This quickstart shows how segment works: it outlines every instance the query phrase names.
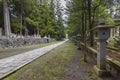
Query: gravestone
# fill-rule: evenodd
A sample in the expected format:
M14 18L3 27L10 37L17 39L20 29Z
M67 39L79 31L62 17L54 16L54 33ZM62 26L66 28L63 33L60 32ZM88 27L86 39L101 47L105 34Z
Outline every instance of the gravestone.
M95 70L97 71L98 76L102 76L109 75L109 73L106 69L106 42L107 40L110 36L110 28L114 26L106 25L102 23L103 24L101 24L95 28L95 38L97 41L97 52L98 50L97 57L97 66L95 66Z
M2 37L2 28L0 28L0 37Z
M38 35L34 34L34 38L37 38L37 36Z
M41 39L41 35L39 33L38 37Z
M68 39L68 34L66 34L66 39Z
M27 28L25 28L25 37L29 36L28 35L28 31L29 32Z
M51 38L49 34L48 38L48 42L51 42Z
M47 36L45 34L44 38L44 42L47 43Z

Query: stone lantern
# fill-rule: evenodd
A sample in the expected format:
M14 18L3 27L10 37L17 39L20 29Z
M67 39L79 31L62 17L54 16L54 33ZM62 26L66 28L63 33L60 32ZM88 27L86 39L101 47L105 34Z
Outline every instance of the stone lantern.
M78 44L77 42L78 46L78 50L81 50L80 45L80 39L81 37L79 33L76 37Z
M95 38L97 42L97 52L98 50L97 57L97 66L95 66L95 70L96 70L98 75L100 76L104 76L110 74L106 69L106 42L107 40L110 36L110 28L114 27L110 25L106 25L102 23L98 26L96 27L95 28Z

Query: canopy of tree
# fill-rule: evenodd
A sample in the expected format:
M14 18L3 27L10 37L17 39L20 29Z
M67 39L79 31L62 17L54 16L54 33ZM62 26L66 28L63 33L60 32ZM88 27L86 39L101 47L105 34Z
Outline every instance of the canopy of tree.
M3 2L5 2L6 1L8 5L9 9L10 21L11 25L12 33L23 35L25 35L25 33L27 30L29 35L40 34L42 36L46 36L44 35L49 36L50 34L50 36L59 40L63 38L64 38L64 27L63 23L62 14L61 8L60 1L52 0L0 0L0 27L4 29L4 20L3 13L4 15L3 10Z
M108 24L114 24L114 22L112 18L120 18L120 0L70 0L68 1L67 2L67 9L68 19L67 24L68 22L67 33L68 33L72 36L74 36L80 34L82 35L83 42L85 38L88 38L90 41L91 46L93 46L93 31L90 30L95 27L95 26L99 24L99 20L104 19L107 25Z

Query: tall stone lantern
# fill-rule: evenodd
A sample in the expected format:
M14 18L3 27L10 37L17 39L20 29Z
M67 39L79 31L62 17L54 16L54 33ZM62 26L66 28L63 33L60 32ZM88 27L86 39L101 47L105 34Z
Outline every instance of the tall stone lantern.
M97 42L97 53L98 51L97 56L97 66L94 67L97 72L98 76L104 76L110 73L106 70L106 42L107 40L110 36L110 28L114 27L110 25L105 25L105 23L99 23L101 24L96 27L95 27L94 31L95 29L95 38Z

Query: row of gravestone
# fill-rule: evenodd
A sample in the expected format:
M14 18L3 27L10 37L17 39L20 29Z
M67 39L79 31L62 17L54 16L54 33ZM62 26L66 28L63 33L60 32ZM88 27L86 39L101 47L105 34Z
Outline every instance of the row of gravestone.
M53 41L54 39L46 37L40 38L29 37L19 38L14 38L4 37L4 36L0 38L0 48L10 48L19 47L27 45L31 45L35 44L46 43Z

